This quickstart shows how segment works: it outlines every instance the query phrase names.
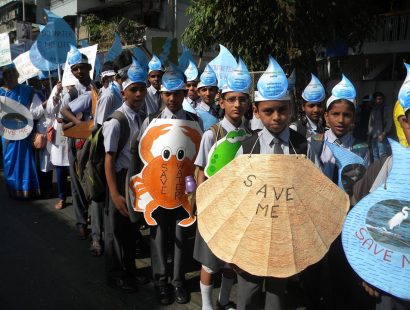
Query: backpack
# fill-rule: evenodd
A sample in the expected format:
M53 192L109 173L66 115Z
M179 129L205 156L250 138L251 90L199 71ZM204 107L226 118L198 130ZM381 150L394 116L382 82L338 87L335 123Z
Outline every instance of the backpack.
M103 131L103 126L99 126L94 129L92 133L86 141L82 149L77 151L75 166L78 177L87 201L101 202L106 200L106 189L105 164L105 153ZM130 133L129 123L124 113L119 111L115 111L107 120L114 119L118 120L120 124L120 138L118 142L117 155L121 152L128 140Z

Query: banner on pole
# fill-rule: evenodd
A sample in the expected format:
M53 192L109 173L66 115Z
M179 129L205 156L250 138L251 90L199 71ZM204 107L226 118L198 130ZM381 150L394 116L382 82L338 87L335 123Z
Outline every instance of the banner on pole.
M10 42L8 33L3 33L1 34L0 35L0 66L4 66L11 63L12 61L10 47Z

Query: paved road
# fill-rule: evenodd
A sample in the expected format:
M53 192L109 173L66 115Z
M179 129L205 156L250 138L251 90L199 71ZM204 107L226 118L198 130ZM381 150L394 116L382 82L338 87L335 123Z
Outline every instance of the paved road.
M46 310L50 309L69 310L95 309L104 310L153 309L179 309L183 310L200 309L200 301L198 272L194 271L188 274L188 283L191 290L191 302L186 305L173 304L167 307L161 307L155 299L154 291L152 283L142 286L136 294L124 294L106 286L104 275L104 257L94 258L88 251L89 241L77 240L74 228L73 210L70 206L63 210L58 211L53 208L56 199L29 201L21 201L12 200L7 196L1 174L0 176L0 309L9 310ZM136 265L149 271L149 259L138 259ZM290 303L296 305L300 299L300 294L296 299L292 296ZM216 299L217 289L213 290ZM235 286L232 298L235 298Z

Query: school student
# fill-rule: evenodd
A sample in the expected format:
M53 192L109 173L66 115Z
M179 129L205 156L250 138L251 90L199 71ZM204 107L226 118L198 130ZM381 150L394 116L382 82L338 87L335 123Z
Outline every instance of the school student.
M101 78L102 87L99 90L98 96L100 97L106 92L110 93L111 92L109 88L110 83L114 81L114 78L116 74L116 71L114 70L114 66L113 62L109 61L109 62L104 63L102 67Z
M128 71L128 78L123 84L123 91L124 103L116 111L119 115L104 122L103 127L105 153L105 171L109 192L108 210L105 214L105 242L106 274L109 285L123 292L128 293L136 291L136 284L146 283L146 278L136 270L135 259L135 251L138 227L130 221L125 196L128 183L126 179L127 169L130 164L131 150L131 138L138 133L142 123L142 109L147 91L145 70L134 60Z
M100 127L106 119L117 109L122 105L123 99L121 94L121 90L114 81L115 70L108 69L102 72L103 85L104 90L100 92L100 94L97 103L95 119L95 124Z
M164 72L163 66L160 59L154 54L152 58L148 64L148 81L150 85L147 90L147 94L145 99L145 103L144 110L148 116L149 115L158 112L162 107L160 95L161 83Z
M82 54L76 47L72 46L68 56L68 63L74 76L77 80L74 86L67 92L63 95L60 112L64 119L70 123L74 124L78 124L83 121L87 121L93 118L91 107L91 89L96 89L90 77L91 66L86 55ZM68 142L68 150L69 170L71 181L71 190L76 221L77 232L80 239L85 240L88 234L87 225L88 203L75 170L75 161L77 150L81 148L84 142L79 139L70 138ZM94 235L101 235L100 228L94 226L92 221L91 229ZM95 219L99 216L96 208L92 207L90 210L90 216ZM78 114L82 115L81 119L77 118Z
M352 126L354 122L356 98L356 92L352 83L343 75L342 79L332 90L332 94L328 99L326 103L326 110L324 115L329 128L323 135L314 135L310 139L309 157L315 161L325 175L335 183L338 184L338 169L335 158L331 150L324 142L332 143L352 151L363 157L367 157L366 153L358 153L357 142L352 133ZM340 235L332 244L326 256L328 268L323 270L329 276L330 296L328 301L332 309L351 309L355 308L366 309L370 309L374 306L370 300L364 295L360 287L359 279L355 274L348 263L343 250Z
M261 120L263 126L262 130L253 134L249 139L245 140L242 144L244 154L307 154L307 142L305 137L288 127L288 123L291 115L290 98L289 94L287 90L288 85L285 73L276 61L270 56L269 63L269 67L259 80L257 86L258 91L255 92L255 96L254 115ZM284 309L284 301L285 287L287 282L287 278L264 277L256 276L239 269L238 274L237 309L241 310L248 309ZM265 293L261 292L265 286Z
M182 208L178 208L171 210L167 210L163 208L158 208L155 212L156 226L150 226L150 237L151 261L154 285L158 300L163 305L171 304L175 298L176 303L187 303L190 299L190 295L185 285L184 257L189 256L189 254L184 252L184 245L186 242L186 229L177 224L186 217L186 211ZM160 119L176 119L197 121L202 129L202 124L196 115L183 110L182 106L185 93L185 86L183 73L178 71L170 71L165 73L162 80L161 91L161 98L165 106L163 110L146 118L142 125L140 133L142 135L149 125L151 120ZM168 241L174 241L173 266L170 271L167 265ZM170 285L168 278L172 277Z
M302 100L303 98L302 108L304 115L298 120L294 123L292 123L289 127L295 130L308 138L312 135L317 134L323 133L324 129L322 125L322 119L324 111L324 100L326 96L325 91L323 86L319 80L316 76L312 74L312 78L310 82L307 86L302 93Z
M201 99L198 93L198 88L197 90L198 82L198 70L195 64L191 59L187 68L184 72L186 79L186 84L187 94L184 100L183 106L185 110L192 112L194 112L194 110L197 106Z
M237 79L231 86L225 85L222 90L220 105L225 113L224 118L205 132L202 138L199 151L194 164L199 168L197 180L198 185L204 182L206 178L204 170L209 160L208 156L212 146L230 132L242 129L250 134L250 130L246 128L243 122L244 115L248 110L250 105L249 88L251 79L248 71L239 66L238 70L228 74L227 80L231 82L239 71L241 79ZM200 285L202 300L202 310L211 310L215 308L212 300L213 278L215 273L222 271L222 279L220 291L216 305L216 309L235 309L236 306L229 299L231 289L235 279L235 273L230 265L217 258L211 251L197 229L193 258L202 264L200 276Z
M204 72L200 75L200 81L197 87L199 95L201 99L196 108L197 115L201 118L204 124L204 130L208 129L214 124L218 122L218 113L216 109L215 103L215 99L218 92L218 82L217 77L215 73L212 68L208 64L205 68Z

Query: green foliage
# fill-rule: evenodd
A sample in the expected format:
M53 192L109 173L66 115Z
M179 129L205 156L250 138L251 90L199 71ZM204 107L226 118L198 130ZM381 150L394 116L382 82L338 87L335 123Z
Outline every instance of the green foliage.
M117 32L121 37L123 45L137 44L141 41L145 32L145 27L137 22L123 17L113 17L109 19L105 19L93 14L88 14L83 17L82 25L88 28L90 36L90 44L99 43L99 50L107 50L111 46L114 39L114 33Z
M186 45L197 51L213 48L219 43L224 45L235 54L242 56L250 70L265 70L268 62L268 55L274 56L281 64L296 67L299 81L301 71L310 72L316 72L315 60L317 52L320 48L328 46L333 42L343 40L351 47L359 46L372 31L374 15L377 9L377 1L371 4L367 1L361 0L256 0L249 1L243 0L193 0L187 13L191 14L190 23L183 35L183 40Z

